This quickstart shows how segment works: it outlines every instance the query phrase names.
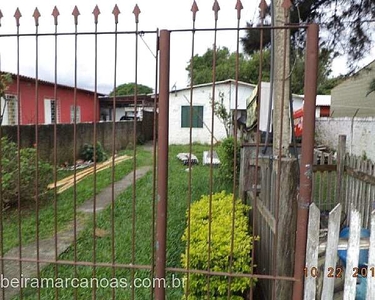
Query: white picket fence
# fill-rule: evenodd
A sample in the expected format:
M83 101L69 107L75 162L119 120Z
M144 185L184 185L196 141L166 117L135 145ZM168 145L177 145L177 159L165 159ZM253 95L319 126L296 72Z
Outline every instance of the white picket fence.
M327 239L323 242L319 242L320 228L320 209L313 203L311 203L309 213L308 236L306 254L305 283L304 300L313 300L317 299L328 300L334 299L355 300L366 300L375 299L375 209L371 214L370 230L371 234L370 238L360 238L361 228L361 216L358 210L352 208L350 212L350 235L349 240L339 239L340 227L340 222L342 207L340 203L329 213ZM366 297L360 298L356 297L357 281L357 272L367 279L367 290ZM369 249L368 268L358 269L359 253L359 249ZM337 264L337 250L343 250L347 248L347 264L345 269ZM341 292L335 291L335 285L340 281L344 286Z

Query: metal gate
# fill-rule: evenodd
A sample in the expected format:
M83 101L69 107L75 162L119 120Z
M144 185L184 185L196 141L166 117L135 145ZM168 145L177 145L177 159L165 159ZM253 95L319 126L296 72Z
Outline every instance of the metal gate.
M129 31L118 30L120 10L116 4L113 10L113 30L99 31L100 11L97 5L93 12L94 30L80 30L78 7L73 10L74 32L59 31L59 9L53 8L54 31L39 32L39 10L34 10L35 32L22 34L22 15L18 8L15 13L16 33L0 33L0 46L13 44L16 73L8 75L2 72L3 96L11 94L17 103L15 126L0 126L1 146L0 151L1 195L3 208L0 212L1 299L57 299L62 298L91 299L191 299L197 286L195 275L203 275L203 298L216 298L216 278L226 281L220 297L230 299L261 299L260 290L266 299L302 299L308 206L311 198L318 44L318 25L287 24L289 5L284 3L285 25L264 26L266 2L260 1L261 25L255 28L240 27L242 2L236 2L237 27L221 29L218 25L220 6L216 0L212 6L214 28L196 28L198 7L195 0L192 7L193 25L189 29L139 31L140 9L134 6L135 28ZM240 93L240 34L248 30L260 36L259 51L260 59L255 116L257 124L253 132L254 142L245 142L233 139L233 175L226 185L231 198L229 240L226 267L219 269L213 260L214 235L213 220L215 216L214 195L221 186L216 176L220 170L214 164L214 155L219 139L215 130L221 126L215 115L215 106L221 96L217 81L217 37L220 32L230 33L236 41L233 87L230 132L236 138L241 132L237 121ZM262 63L264 33L268 31L281 35L286 44L291 29L306 32L305 88L302 149L300 158L285 155L283 119L288 118L287 80L289 76L286 46L277 63L283 71L279 83L279 102L275 102L275 110L279 110L279 119L274 119L274 139L279 143L271 155L262 155L262 142L259 128L262 91ZM170 145L170 120L176 117L169 106L180 91L170 86L170 64L174 36L191 34L191 42L186 44L191 50L189 74L191 81L177 116L183 118L182 105L186 114L184 130L186 137L182 146ZM193 81L194 72L193 59L196 54L196 37L200 34L210 34L213 42L212 78L206 103L197 98ZM192 267L191 208L200 198L200 192L208 196L206 248L207 260L204 267ZM234 271L238 262L234 255L237 228L236 209L238 205L252 205L248 226L253 229L248 232L253 244L249 256L250 265L245 272ZM101 119L104 98L98 90L102 59L112 62L113 90L108 123ZM139 82L141 42L153 55L152 71L155 81L153 94L141 96ZM81 43L90 43L93 55L89 63L93 73L90 91L80 88ZM59 84L59 74L61 51L66 51L68 44L73 52L71 59L73 86ZM134 85L131 95L117 95L117 89L122 68L132 68ZM55 80L49 82L40 77L45 67L40 52L46 40L50 43L54 54L48 70ZM26 45L35 52L34 77L22 75L23 50ZM196 165L192 157L195 151L202 155L203 148L209 153L208 166ZM93 160L88 169L79 170L85 163L78 161L82 154L90 151ZM256 285L248 284L239 292L233 289L240 279L257 280ZM195 139L203 130L210 133L206 145L197 145ZM131 121L119 121L117 113L123 109L133 112ZM62 158L68 151L72 168L61 171ZM124 49L130 48L130 63L120 64ZM100 39L110 44L111 53L100 51ZM238 192L238 181L250 181L250 188ZM186 152L185 166L176 160L175 155L180 152ZM200 119L193 122L196 104L202 106ZM104 146L109 158L106 162L98 162ZM1 110L11 113L9 101L5 101ZM52 179L47 191L45 185L48 175ZM45 112L44 102L48 100L50 112ZM50 115L49 125L45 125L44 115ZM143 38L153 39L154 49ZM67 109L70 121L62 121ZM181 257L184 253L186 266L182 266ZM299 168L299 176L289 176ZM243 165L239 166L239 148ZM267 162L271 169L261 168ZM32 105L25 100L31 95ZM144 110L142 121L137 117ZM83 95L90 97L89 105ZM85 110L91 112L86 119Z

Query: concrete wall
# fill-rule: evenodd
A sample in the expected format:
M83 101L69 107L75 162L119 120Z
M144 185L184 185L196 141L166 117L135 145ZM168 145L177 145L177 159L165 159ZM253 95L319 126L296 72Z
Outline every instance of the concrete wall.
M331 91L332 100L331 105L331 113L333 113L333 117L352 117L356 114L357 117L371 117L375 116L375 92L372 93L366 96L369 89L370 82L375 78L375 60L373 62L334 88ZM357 113L355 112L359 109Z
M371 160L375 161L375 145L374 141L375 133L375 117L369 118L318 118L316 122L316 140L317 142L328 146L333 149L337 149L338 139L338 135L347 135L347 152L355 155L362 156L364 153Z
M57 124L57 159L59 163L66 162L72 163L73 159L74 138L73 140L74 127L73 124ZM54 147L54 125L39 125L38 129L39 151L41 159L47 160L53 163ZM122 121L116 122L115 141L116 150L125 149L130 143L133 144L133 121ZM81 147L86 143L93 144L94 135L93 128L93 123L78 123L76 129L77 136L76 145L76 157L78 158ZM97 123L97 139L103 146L107 153L111 153L112 149L112 127L114 123L110 122ZM144 116L144 121L137 121L137 139L144 141L152 139L153 135L153 113L146 113ZM29 147L33 147L35 143L35 125L20 125L20 139L22 148ZM17 126L2 126L2 136L6 136L11 140L17 143Z

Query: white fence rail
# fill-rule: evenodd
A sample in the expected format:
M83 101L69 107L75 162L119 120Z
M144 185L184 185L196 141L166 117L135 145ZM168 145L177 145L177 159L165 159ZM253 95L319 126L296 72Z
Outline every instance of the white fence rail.
M352 208L350 214L349 239L340 239L340 220L342 207L339 203L329 214L327 235L324 240L319 238L320 230L320 210L313 202L310 206L309 216L308 233L305 274L305 283L304 300L323 299L321 300L341 299L366 300L375 299L375 210L371 213L370 232L370 238L365 238L361 237L361 216L358 210ZM359 266L360 250L368 250L368 262L364 265ZM347 250L346 261L346 266L341 262L338 261L338 250Z

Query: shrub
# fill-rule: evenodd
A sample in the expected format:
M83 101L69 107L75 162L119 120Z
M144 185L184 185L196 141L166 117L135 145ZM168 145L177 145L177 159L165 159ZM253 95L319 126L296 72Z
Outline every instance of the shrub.
M231 243L232 241L231 234L233 211L233 194L221 193L212 194L211 241L211 254L210 267L212 271L224 272L228 272L230 264ZM190 269L208 270L208 242L209 220L209 196L207 195L191 205L190 244ZM236 199L235 214L235 228L232 261L232 272L251 273L251 258L250 254L253 246L253 239L248 232L248 221L246 215L250 207L245 205L240 201ZM189 294L188 299L204 299L207 295L207 276L200 274L190 274L189 285ZM211 276L210 281L210 293L212 299L227 299L228 287L228 277ZM254 283L254 279L237 277L232 279L231 283L232 299L243 299L242 294ZM187 253L182 255L182 263L185 268L187 267ZM181 240L187 242L187 227Z
M91 144L84 144L81 151L80 156L83 160L88 161L94 161L94 146ZM96 162L98 162L105 161L108 157L102 146L100 142L97 142L96 151Z
M219 169L218 175L218 179L222 182L233 182L234 176L234 137L229 137L224 139L218 148L218 152L221 163ZM238 179L239 172L240 168L239 169L240 159L240 148L238 143L236 151L237 152L236 177Z
M36 149L30 148L25 148L20 150L20 166L19 170L20 176L20 183L18 189L18 155L17 146L15 143L11 142L4 136L1 140L2 153L1 157L2 171L2 200L3 204L14 204L18 202L18 191L20 195L21 202L24 202L35 199L36 169ZM52 166L38 158L38 193L40 197L45 194L47 185L52 181Z

